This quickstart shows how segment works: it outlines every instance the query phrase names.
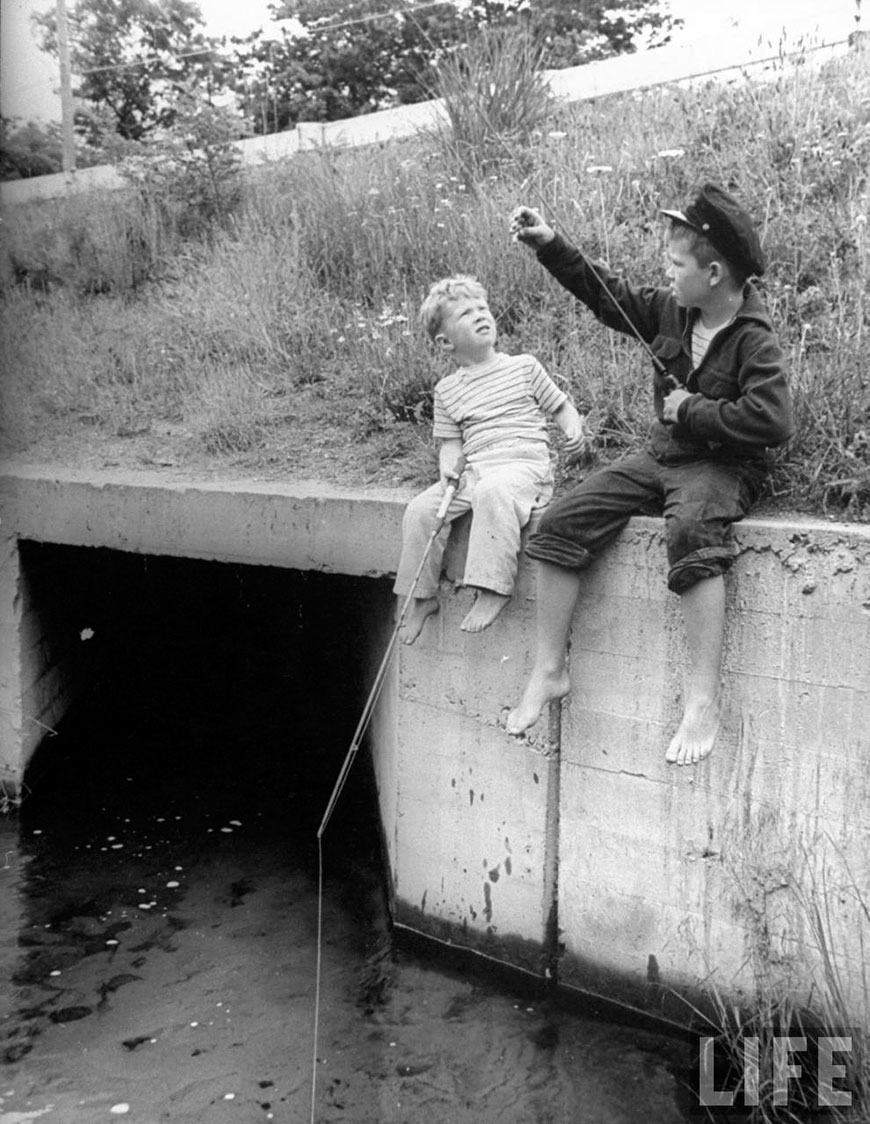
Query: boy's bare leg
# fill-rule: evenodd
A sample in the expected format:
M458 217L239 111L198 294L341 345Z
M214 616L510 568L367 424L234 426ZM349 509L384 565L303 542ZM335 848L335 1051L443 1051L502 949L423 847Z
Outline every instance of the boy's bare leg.
M463 620L460 627L463 631L474 632L481 632L491 625L510 600L510 596L500 594L494 591L478 587L473 606Z
M535 663L519 705L507 716L506 731L515 736L521 735L538 720L544 707L550 702L563 698L571 690L566 662L568 640L582 577L579 572L546 563L540 563L537 608L537 634Z
M722 575L702 580L685 592L681 597L689 654L688 694L681 724L666 753L666 760L677 765L696 764L711 752L718 729L721 716L721 663L725 618L725 585Z
M408 645L413 644L420 634L429 616L438 612L439 607L437 598L412 598L405 616L402 626L399 631L399 637L403 643ZM400 598L400 604L404 602L404 598Z

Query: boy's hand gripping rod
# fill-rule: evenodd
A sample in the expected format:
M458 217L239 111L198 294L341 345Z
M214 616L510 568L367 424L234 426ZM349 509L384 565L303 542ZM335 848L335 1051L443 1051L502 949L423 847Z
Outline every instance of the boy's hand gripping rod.
M443 528L449 508L459 485L466 462L464 456L460 456L453 469L448 475L448 481L436 514L436 522L418 566L409 591L404 601L386 650L380 664L372 687L328 803L316 837L321 839L336 805L382 689L398 635L422 572L436 538Z

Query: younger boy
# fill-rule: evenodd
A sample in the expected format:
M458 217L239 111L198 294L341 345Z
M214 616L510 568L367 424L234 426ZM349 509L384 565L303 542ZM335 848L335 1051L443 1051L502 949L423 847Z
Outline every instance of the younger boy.
M484 289L474 277L459 275L434 283L420 310L420 319L434 343L457 364L456 370L436 383L434 395L434 437L439 440L440 481L410 501L403 522L403 547L393 591L404 601L434 530L441 498L461 455L466 464L441 533L434 540L399 635L405 644L414 643L429 616L438 610L437 593L443 555L452 521L471 508L473 512L463 584L476 588L476 600L460 626L464 631L479 632L491 625L511 597L516 575L521 532L534 509L545 505L552 495L553 481L546 416L551 414L566 436L565 449L571 454L584 448L582 422L574 406L531 355L510 356L496 350L497 330Z
M720 671L725 611L724 574L734 560L729 527L744 516L758 495L766 472L765 449L788 440L794 426L782 352L759 293L747 278L764 273L765 260L751 218L731 195L713 184L705 184L685 211L663 211L670 221L667 250L669 287L635 287L604 267L594 266L531 209L520 206L511 218L513 236L534 248L542 265L605 324L624 333L634 329L656 358L653 389L656 418L646 448L594 473L547 509L526 552L540 562L536 659L519 706L508 715L507 731L518 736L535 723L545 705L570 692L566 650L583 569L619 534L634 513L664 513L669 569L668 586L681 597L690 660L683 718L665 756L668 763L693 764L710 754L718 728L721 710Z

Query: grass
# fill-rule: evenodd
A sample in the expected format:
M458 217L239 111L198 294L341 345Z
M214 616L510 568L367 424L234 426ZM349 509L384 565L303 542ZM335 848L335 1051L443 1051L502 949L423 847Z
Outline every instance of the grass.
M833 866L823 866L818 857L830 850L830 839L818 838L802 848L802 862L773 870L768 864L752 862L736 848L729 862L736 892L735 899L748 927L748 964L754 981L748 994L736 999L733 987L721 991L713 982L707 987L708 1007L706 1013L696 1010L698 1034L713 1039L709 1071L714 1089L735 1092L733 1118L752 1124L863 1124L870 1116L870 1003L864 959L864 941L870 929L870 914L864 892L851 875L842 853ZM834 1061L843 1067L825 1089L816 1043L838 1036L850 1047L839 1052ZM847 966L841 950L847 945L861 950L861 962L850 966L860 977L859 986L850 989L844 977ZM795 1038L795 1058L783 1058L781 1044L785 1037ZM783 1080L783 1065L801 1065L788 1085ZM849 993L863 993L863 1008L857 1011ZM748 920L746 916L764 898L764 904ZM802 1052L798 1040L805 1039L811 1049ZM850 927L849 939L844 940L843 923ZM724 1119L719 1110L710 1120Z
M736 1093L733 1112L710 1112L710 1120L741 1120L753 1124L862 1124L870 1118L870 980L867 965L870 917L866 878L856 877L853 867L864 862L865 838L859 827L842 823L835 839L812 815L801 817L778 806L736 791L724 807L718 833L720 848L716 869L724 903L744 933L743 958L732 979L723 980L720 969L711 966L704 989L703 1009L688 1003L699 1036L712 1039L713 1089ZM830 1097L823 1113L818 1111L820 1097L825 1098L815 1042L836 1035L851 1036L851 1046L834 1059L845 1068L830 1085L833 1093L848 1094L849 1104ZM796 1042L793 1060L780 1054L783 1037L806 1038L809 1050L802 1052ZM749 724L743 727L740 755L755 753ZM783 1064L801 1065L782 1096ZM690 1074L689 1085L696 1092L697 1073Z
M488 287L505 350L532 350L589 415L597 440L594 461L604 461L641 442L651 415L648 365L638 345L601 327L507 237L508 215L520 201L545 206L591 257L602 257L640 281L659 282L664 274L657 208L685 201L694 184L710 176L735 190L758 215L770 264L763 290L789 359L798 429L788 448L777 452L766 502L790 509L860 520L870 514L870 378L867 366L867 170L870 163L870 74L858 51L819 68L784 63L769 79L688 88L666 87L546 111L535 84L508 103L529 115L528 128L509 129L490 118L504 108L497 97L462 114L460 72L446 74L463 137L443 132L362 150L320 150L248 175L234 208L198 242L184 237L184 197L161 202L124 191L28 205L7 216L2 316L4 444L8 450L36 449L48 433L83 434L90 445L174 425L198 457L280 461L304 416L351 473L354 448L363 467L383 461L392 480L428 482L435 462L428 431L432 385L445 369L416 325L416 307L432 280L453 271L474 272ZM319 476L317 456L306 467L298 449L291 467ZM478 91L479 73L483 55L467 62ZM527 54L512 44L515 66L527 66ZM497 80L507 85L510 67L501 66Z

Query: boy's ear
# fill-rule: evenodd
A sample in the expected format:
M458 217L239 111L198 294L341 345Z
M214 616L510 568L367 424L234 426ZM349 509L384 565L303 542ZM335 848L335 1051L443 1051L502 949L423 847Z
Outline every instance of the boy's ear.
M717 285L721 283L726 276L727 272L720 261L714 259L709 265L710 273L710 280L712 285Z
M446 336L439 332L434 338L434 341L442 351L453 351L453 344L448 340Z

